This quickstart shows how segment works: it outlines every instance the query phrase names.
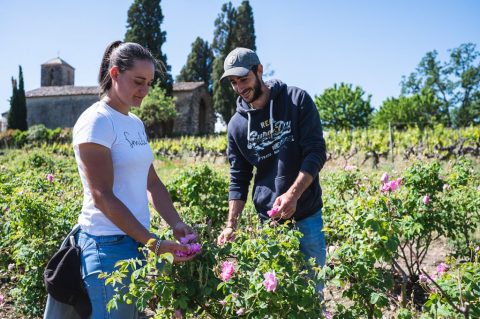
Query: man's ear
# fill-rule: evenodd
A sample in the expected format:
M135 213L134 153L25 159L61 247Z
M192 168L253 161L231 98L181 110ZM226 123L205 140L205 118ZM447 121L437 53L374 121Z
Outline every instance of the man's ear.
M260 63L257 67L257 74L259 78L262 78L263 72L263 65L261 64Z
M109 71L109 73L111 78L116 80L120 72L118 67L117 66L113 66Z

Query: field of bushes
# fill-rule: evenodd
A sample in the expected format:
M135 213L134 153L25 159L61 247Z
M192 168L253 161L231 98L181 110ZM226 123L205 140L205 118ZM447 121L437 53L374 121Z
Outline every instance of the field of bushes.
M315 276L325 282L325 303L328 318L480 318L480 166L479 161L480 129L473 127L458 131L440 128L422 132L411 130L393 135L394 146L388 131L328 132L327 138L329 159L320 176L324 195L324 228L329 248L326 267L315 270ZM258 223L251 202L247 203L236 241L221 247L216 245L216 237L223 225L227 212L228 166L225 161L226 139L222 136L151 140L156 156L155 165L182 216L197 229L202 251L192 262L173 266L166 255L164 268L157 269L157 259L146 251L144 264L131 260L123 262L117 271L108 275L110 284L119 283L127 270L134 270L133 284L125 288L128 292L111 301L111 307L120 300L136 302L138 307L155 318L169 318L181 316L188 318L319 318L323 306L316 297L313 284L305 269L306 264L298 251L299 232L289 224L269 223L263 226ZM83 192L70 145L68 131L51 131L41 127L24 133L8 132L0 137L0 316L36 318L42 315L46 297L41 278L45 264L75 222L81 207ZM173 236L154 215L152 231L165 238ZM275 279L274 289L263 282L273 275ZM225 277L226 264L230 267L230 275Z

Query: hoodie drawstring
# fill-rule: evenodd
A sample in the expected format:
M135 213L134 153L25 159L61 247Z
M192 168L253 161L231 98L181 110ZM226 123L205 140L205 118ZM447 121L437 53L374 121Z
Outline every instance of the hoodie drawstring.
M247 130L247 142L250 142L250 132L251 120L251 116L250 112L247 112L248 119Z
M273 130L274 132L273 127L273 100L274 99L270 100L270 124L271 134L273 138Z

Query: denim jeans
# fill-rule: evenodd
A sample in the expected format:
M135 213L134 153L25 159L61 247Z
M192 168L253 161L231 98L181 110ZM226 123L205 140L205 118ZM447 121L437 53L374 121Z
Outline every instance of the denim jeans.
M296 226L303 235L300 239L300 250L304 255L305 259L307 260L313 257L318 266L323 267L326 262L326 243L324 234L322 230L323 225L322 213L320 209L319 211L308 217L296 222ZM324 285L322 281L316 284L316 290L322 298L323 294L323 289Z
M92 306L92 319L134 319L138 318L138 312L134 304L128 304L119 302L117 309L112 308L110 312L107 311L107 303L115 294L113 285L105 285L105 278L99 279L98 275L103 272L110 273L115 270L114 266L117 261L132 258L144 258L142 254L139 250L140 244L127 235L96 236L80 231L76 236L76 241L81 250L81 259L82 275ZM130 275L123 279L123 284L129 286Z

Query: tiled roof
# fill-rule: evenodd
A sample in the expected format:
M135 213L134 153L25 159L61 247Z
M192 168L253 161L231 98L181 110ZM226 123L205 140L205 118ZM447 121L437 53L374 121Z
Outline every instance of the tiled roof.
M26 97L37 97L58 96L62 96L83 95L99 95L100 92L99 87L95 86L45 86L26 92Z
M60 96L83 95L99 95L100 91L99 87L95 86L46 86L31 90L26 92L26 97L37 97ZM179 82L173 84L173 91L191 91L196 89L204 85L204 82Z
M73 69L75 69L65 61L59 57L57 57L52 59L51 59L41 65L47 65L58 64L62 64L68 66Z
M202 81L198 82L182 82L174 83L173 86L173 91L191 91L196 89L206 84Z

